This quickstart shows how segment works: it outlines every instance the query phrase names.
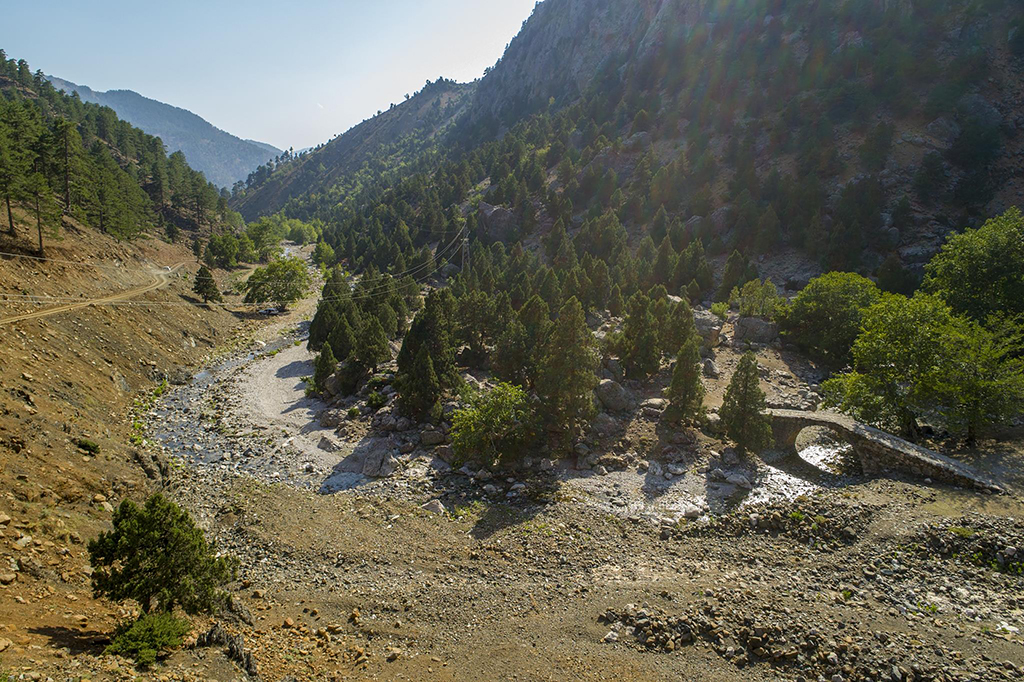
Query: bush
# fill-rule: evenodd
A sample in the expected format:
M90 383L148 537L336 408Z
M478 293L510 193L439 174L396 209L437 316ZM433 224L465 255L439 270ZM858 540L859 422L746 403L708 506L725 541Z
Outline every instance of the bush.
M528 396L522 388L512 384L500 383L492 390L475 398L470 405L454 412L452 425L452 444L456 455L461 459L479 458L491 464L517 458L534 437L533 415Z
M783 309L784 303L775 286L769 278L763 281L755 279L748 282L740 288L734 288L730 300L730 305L734 306L742 317L759 317L770 320L775 319L776 315Z
M360 410L358 407L354 406L348 409L347 413L348 419L354 419L360 417Z
M136 620L119 625L109 646L105 649L105 653L134 659L139 666L145 668L154 664L160 652L180 646L184 638L190 631L189 623L185 620L176 618L170 613L152 613L143 615Z
M718 317L724 321L727 317L729 308L728 302L721 301L712 304L711 308L711 312Z
M372 391L368 397L367 404L371 410L376 411L384 407L387 402L386 396L377 391Z
M100 446L93 441L82 438L78 438L73 441L78 448L89 453L94 456L100 452Z
M93 570L92 583L95 596L108 598L116 602L135 600L145 614L155 610L169 613L178 607L190 614L212 612L226 601L228 595L219 588L234 578L237 560L232 557L219 556L187 513L160 494L154 494L141 509L129 500L123 501L113 513L113 531L102 533L87 546Z
M834 367L841 367L850 360L850 351L860 331L864 310L879 300L881 295L875 284L862 276L852 273L832 272L812 280L796 297L782 321L783 331L787 338L815 357Z

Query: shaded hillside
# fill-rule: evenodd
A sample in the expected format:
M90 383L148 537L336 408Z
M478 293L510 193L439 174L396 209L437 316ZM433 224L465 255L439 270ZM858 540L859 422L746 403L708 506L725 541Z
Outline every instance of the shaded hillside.
M254 171L246 181L245 188L234 195L234 206L248 219L280 210L288 201L308 192L319 192L336 187L352 174L364 168L375 177L415 158L423 150L435 142L435 136L466 110L465 106L474 90L474 85L464 85L440 79L426 87L408 100L358 125L327 143L275 167L269 164Z
M570 230L609 210L625 225L634 246L649 233L659 243L665 228L651 228L663 208L668 224L686 224L688 237L699 236L711 254L727 254L736 248L749 258L794 249L807 258L807 268L875 270L891 253L913 268L924 262L950 230L999 212L1021 196L1018 129L1024 122L1020 74L1024 43L1020 5L1004 0L971 3L850 0L844 3L768 0L734 3L652 0L624 4L607 0L549 0L540 4L502 58L479 83L456 126L418 157L404 157L406 171L435 171L475 153L483 162L464 177L466 187L486 180L505 189L485 199L522 214L524 193L540 212L539 225L550 226L566 210L551 199L571 200L572 214L562 216ZM287 210L329 219L343 198L353 201L352 209L395 184L397 175L370 192L365 178L354 184L349 166L322 154L315 174L310 161L287 163L276 170L275 178L287 178L287 195L276 182L252 187L243 201L248 212ZM500 164L483 145L517 129L522 145ZM546 174L543 186L528 182L524 192L511 191L537 163ZM440 196L464 195L448 186L435 188ZM366 130L384 124L382 119L366 122ZM365 191L361 200L351 198L355 188ZM387 167L402 165L392 154Z
M269 159L281 155L281 150L265 143L241 139L217 128L199 116L189 111L148 98L130 90L113 90L101 92L52 76L46 77L58 89L68 93L77 92L83 101L110 107L123 119L151 134L162 139L169 151L182 151L191 166L203 172L209 180L221 187L230 187L236 182L243 179L254 169Z

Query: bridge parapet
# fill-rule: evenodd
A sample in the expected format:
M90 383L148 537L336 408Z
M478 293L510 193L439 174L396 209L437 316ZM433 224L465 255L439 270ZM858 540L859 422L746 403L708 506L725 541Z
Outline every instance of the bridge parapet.
M965 465L946 456L859 422L847 416L826 412L809 412L794 410L773 409L768 411L771 417L775 448L784 451L793 451L800 432L809 427L822 427L830 429L851 445L865 473L869 474L891 471L929 478L956 485L998 491L1002 490L994 481Z

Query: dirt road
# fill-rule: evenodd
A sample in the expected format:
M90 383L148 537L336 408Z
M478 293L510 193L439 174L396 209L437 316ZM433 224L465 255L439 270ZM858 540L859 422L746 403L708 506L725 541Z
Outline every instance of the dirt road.
M146 286L119 293L115 295L98 299L90 299L73 304L58 306L40 311L0 319L0 325L45 317L94 305L102 305L127 300L164 287L170 282L172 276L186 263L178 263L168 270L155 273L153 282Z

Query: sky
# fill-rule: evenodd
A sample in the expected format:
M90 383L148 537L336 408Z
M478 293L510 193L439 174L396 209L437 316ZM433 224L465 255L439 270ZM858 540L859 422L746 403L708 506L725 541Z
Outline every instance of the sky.
M27 60L31 68L98 90L125 89L192 111L218 127L237 136L297 150L324 142L422 88L426 81L442 76L466 83L480 77L486 67L495 64L532 10L537 0L176 0L172 2L128 0L38 0L15 2L1 0L0 45L10 58Z

